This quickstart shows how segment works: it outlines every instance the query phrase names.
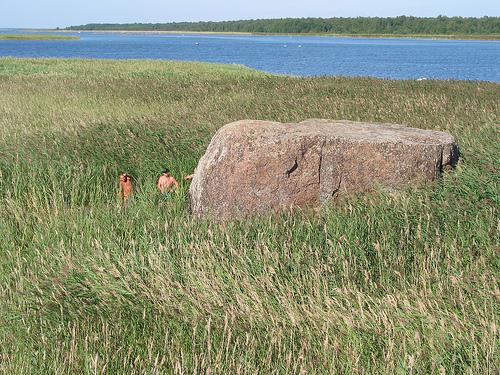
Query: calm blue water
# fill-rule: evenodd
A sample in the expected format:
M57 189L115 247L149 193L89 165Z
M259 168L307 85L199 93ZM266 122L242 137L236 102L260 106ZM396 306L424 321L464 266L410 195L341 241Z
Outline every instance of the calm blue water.
M337 76L370 76L383 78L410 79L422 78L500 81L500 41L468 41L412 39L381 39L298 36L258 36L186 34L182 35L156 34L104 33L83 32L69 34L81 36L81 40L67 41L0 41L0 56L37 57L67 57L123 59L162 59L241 64L268 72L302 76L332 75ZM0 30L0 33L11 33L19 30Z

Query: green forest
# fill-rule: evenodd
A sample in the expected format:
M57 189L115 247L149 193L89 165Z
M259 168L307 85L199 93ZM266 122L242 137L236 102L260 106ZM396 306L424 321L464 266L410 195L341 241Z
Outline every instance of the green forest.
M484 17L480 18L439 16L434 18L427 18L400 16L391 18L369 17L345 18L298 18L264 19L214 22L139 23L117 24L91 24L67 27L67 30L109 30L152 31L186 31L209 32L242 32L253 33L330 34L362 35L377 34L424 35L489 35L500 34L500 17Z

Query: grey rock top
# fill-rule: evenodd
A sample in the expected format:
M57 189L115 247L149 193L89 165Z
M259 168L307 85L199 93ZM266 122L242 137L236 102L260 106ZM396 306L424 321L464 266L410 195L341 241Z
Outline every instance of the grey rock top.
M454 164L458 159L458 149L452 136L444 132L411 128L403 125L363 123L359 122L312 119L297 123L285 123L251 120L242 120L224 126L216 133L196 169L190 192L191 212L197 216L208 214L219 217L254 214L270 210L274 211L292 206L312 207L331 202L339 196L370 191L378 187L395 188L419 182L434 181L444 169Z

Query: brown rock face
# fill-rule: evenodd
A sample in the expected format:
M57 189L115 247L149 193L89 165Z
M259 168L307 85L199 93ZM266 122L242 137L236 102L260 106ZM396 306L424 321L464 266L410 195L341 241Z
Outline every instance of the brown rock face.
M449 133L411 128L401 125L360 123L347 121L313 120L287 124L266 121L244 120L226 125L216 133L197 167L189 193L192 215L199 216L207 214L215 218L223 218L241 215L249 215L296 206L301 207L314 207L328 202L338 196L369 191L379 187L396 188L415 183L435 180L446 167L451 166L458 160L458 149L454 139Z

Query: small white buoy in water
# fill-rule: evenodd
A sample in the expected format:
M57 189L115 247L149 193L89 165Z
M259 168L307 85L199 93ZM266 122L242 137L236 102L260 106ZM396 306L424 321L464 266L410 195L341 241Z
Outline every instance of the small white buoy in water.
M283 45L284 48L288 48L287 47L286 43L285 45Z
M428 79L425 77L420 77L422 78L418 78L417 81L424 81Z
M302 48L302 45L298 45L298 48Z
M197 42L194 44L198 46L199 44L199 42Z

